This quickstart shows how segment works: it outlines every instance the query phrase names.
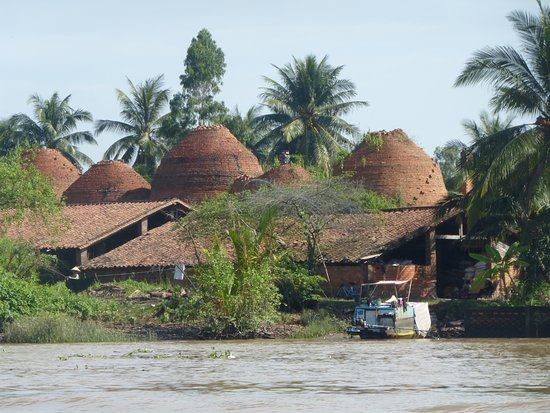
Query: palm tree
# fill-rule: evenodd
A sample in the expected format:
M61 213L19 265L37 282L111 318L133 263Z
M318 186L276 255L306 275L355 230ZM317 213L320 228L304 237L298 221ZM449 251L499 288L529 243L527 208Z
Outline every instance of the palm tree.
M16 121L13 117L11 117L6 119L0 120L0 156L4 156L8 153L18 145L24 141L23 136L20 130Z
M457 190L469 180L471 183L471 169L475 167L465 157L468 152L468 145L459 140L451 140L441 147L437 147L434 152L437 161L441 167L447 188L451 190ZM511 127L515 119L511 116L503 118L500 114L491 115L486 111L482 111L479 116L479 121L467 119L461 122L465 132L471 139L471 144L476 144L480 146L484 144L484 140L493 135Z
M514 11L508 17L521 40L522 54L510 46L490 47L475 52L455 82L455 86L473 85L485 82L493 86L494 94L490 102L495 111L507 110L513 114L536 117L535 122L506 128L473 143L468 151L467 158L472 168L474 186L467 205L467 212L473 223L481 216L488 205L494 205L502 199L510 199L519 214L518 223L523 233L531 218L550 205L550 171L548 165L550 154L550 9L542 6L539 0L540 14L535 16L521 11Z
M268 85L260 96L264 106L271 112L254 118L256 124L267 129L267 134L255 145L259 151L267 149L269 158L273 160L283 149L302 154L307 164L321 166L327 173L341 146L351 146L348 136L355 138L359 137L360 133L357 127L348 123L341 117L357 107L368 106L367 102L350 100L356 96L355 86L351 81L339 78L344 66L331 67L327 62L327 55L319 63L314 55L310 55L302 60L294 58L293 63L280 67L275 66L281 79L280 83L267 77L263 77Z
M61 99L56 91L50 99L43 99L35 93L29 98L29 102L33 107L34 120L25 114L18 114L13 116L7 121L3 123L5 136L11 137L10 141L12 145L26 143L59 150L67 158L78 167L91 164L92 160L78 149L78 145L84 143L97 144L90 131L75 131L78 122L89 122L93 120L90 112L80 109L73 109L69 104L71 94Z
M263 136L266 132L254 121L261 114L261 107L254 105L244 114L236 107L230 112L216 119L215 122L220 123L227 127L238 140L254 152L258 156L259 154L255 152L255 145Z
M136 85L129 79L130 95L116 88L117 97L122 109L120 114L123 121L105 120L97 120L95 127L96 135L106 130L124 134L124 136L110 146L104 154L104 159L119 159L127 163L133 162L133 167L147 179L151 178L161 158L166 151L166 146L158 132L164 116L161 112L168 102L169 96L169 89L164 89L163 75L148 79L144 82Z
M467 135L471 138L473 143L478 142L483 139L510 128L514 122L514 116L509 116L502 118L499 113L492 115L484 110L479 114L479 122L472 120L463 120L462 125Z

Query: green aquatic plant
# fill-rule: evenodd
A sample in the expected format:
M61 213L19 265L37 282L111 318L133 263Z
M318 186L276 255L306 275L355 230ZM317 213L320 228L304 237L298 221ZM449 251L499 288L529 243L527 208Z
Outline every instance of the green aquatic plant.
M208 358L215 359L227 359L236 358L231 354L230 350L227 350L223 352L219 352L215 350L209 354L208 357Z

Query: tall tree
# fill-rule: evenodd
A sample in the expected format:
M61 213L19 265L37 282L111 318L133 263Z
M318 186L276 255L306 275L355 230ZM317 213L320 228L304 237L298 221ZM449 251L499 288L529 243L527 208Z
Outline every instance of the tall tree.
M495 111L505 110L517 115L537 117L533 123L510 127L488 136L472 145L467 156L474 169L473 180L474 184L467 207L467 213L473 222L482 215L489 205L494 205L504 198L511 200L519 211L518 225L523 236L531 218L550 206L550 170L548 164L550 156L550 9L539 3L539 14L534 15L521 11L514 11L508 17L521 41L522 53L509 46L487 47L474 53L457 79L454 85L459 86L487 83L493 87L494 94L490 102Z
M159 132L164 116L162 112L169 100L169 90L164 88L163 74L136 85L128 78L128 83L130 90L129 95L116 88L117 97L122 109L120 114L123 121L105 120L97 120L95 127L96 135L106 130L123 134L124 136L110 146L104 154L104 159L119 159L127 163L132 163L135 169L146 178L150 180L161 158L166 151L166 146Z
M264 106L270 113L258 116L254 122L270 131L257 145L259 150L268 150L270 160L283 150L289 150L294 153L302 154L307 164L321 166L327 174L331 163L336 157L341 147L352 145L348 137L358 138L360 133L357 127L345 121L342 116L359 107L368 106L367 102L352 100L356 95L355 86L350 80L339 78L344 66L333 67L327 63L327 55L320 62L314 55L308 55L303 60L294 58L293 62L282 67L274 66L281 80L280 82L264 76L267 85L260 96Z
M186 71L180 76L181 92L175 94L170 102L170 116L164 121L163 132L174 144L191 129L198 124L205 124L213 121L226 113L227 109L223 103L216 101L214 97L219 93L226 67L224 54L213 39L211 33L206 29L202 29L192 41L187 51L187 55L184 63Z
M79 167L91 164L92 160L78 149L78 145L84 143L97 144L90 131L76 131L78 122L89 122L93 120L90 112L80 109L73 109L69 103L71 95L61 99L56 91L50 99L43 99L35 94L28 99L33 108L34 119L25 114L16 114L0 125L0 143L5 151L17 145L26 143L59 150L65 156L74 164Z

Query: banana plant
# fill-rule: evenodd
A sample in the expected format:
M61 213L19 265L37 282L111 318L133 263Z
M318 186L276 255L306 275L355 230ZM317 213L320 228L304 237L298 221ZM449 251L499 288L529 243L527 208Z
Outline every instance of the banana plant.
M522 253L526 251L526 247L520 246L519 242L514 242L502 256L497 249L490 245L485 246L486 255L471 253L469 254L472 258L489 265L489 268L479 273L474 279L472 286L474 290L482 287L487 279L498 281L500 289L504 294L505 299L510 298L510 290L507 283L507 276L513 290L515 286L514 278L511 273L515 269L519 269L527 266L527 262L519 258Z

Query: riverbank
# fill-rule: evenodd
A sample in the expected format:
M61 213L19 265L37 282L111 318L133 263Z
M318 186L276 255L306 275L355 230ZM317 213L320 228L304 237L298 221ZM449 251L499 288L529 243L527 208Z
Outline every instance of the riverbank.
M48 307L42 312L20 316L11 323L6 323L0 335L0 342L39 343L128 341L234 339L275 339L298 338L310 339L333 334L343 334L351 318L355 305L352 300L322 298L302 312L281 312L275 321L246 334L235 332L224 334L214 333L198 325L177 319L170 304L182 294L181 290L174 290L168 285L127 281L121 283L101 284L93 285L77 294L71 292L66 301L73 301L73 312L54 311L56 307ZM503 302L486 300L431 300L432 329L429 338L465 338L465 320L469 311L485 309L506 307Z

